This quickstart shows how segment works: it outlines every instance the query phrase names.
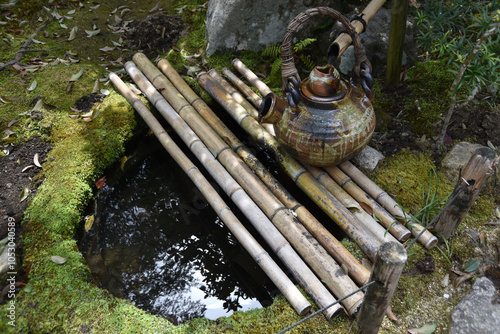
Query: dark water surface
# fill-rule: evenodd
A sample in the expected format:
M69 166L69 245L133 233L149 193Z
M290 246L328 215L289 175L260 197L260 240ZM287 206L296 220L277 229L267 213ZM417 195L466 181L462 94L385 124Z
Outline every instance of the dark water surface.
M108 172L106 185L100 189L89 214L95 213L95 221L89 232L81 231L80 248L87 260L97 284L119 297L131 300L135 305L149 312L157 314L177 323L196 317L216 318L229 315L235 310L244 310L266 306L272 302L270 291L276 291L274 286L244 249L239 244L220 220L191 181L157 142L152 135L142 143L125 165L125 171L122 171L119 164Z

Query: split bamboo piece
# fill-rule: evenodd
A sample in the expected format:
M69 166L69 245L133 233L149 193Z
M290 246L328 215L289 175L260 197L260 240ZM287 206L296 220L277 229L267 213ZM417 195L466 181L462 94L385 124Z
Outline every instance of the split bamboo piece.
M257 230L273 249L315 301L323 307L332 304L335 299L307 266L293 249L290 244L280 232L234 178L234 175L238 177L247 190L253 187L258 187L252 181L239 174L247 166L233 161L227 162L228 169L234 172L232 176L215 157L223 161L230 158L229 152L234 153L213 132L202 119L193 115L197 112L185 114L183 110L189 111L192 107L175 89L166 79L162 73L152 64L144 54L138 53L133 56L134 61L152 79L153 85L147 79L132 62L127 62L125 68L131 77L146 95L151 102L166 119L186 144L206 167L210 174L238 206ZM273 212L273 222L280 222L282 226L287 222L286 217L292 214L286 210L276 210L266 207L268 213ZM356 313L363 298L363 293L343 305L348 305L347 311L351 314ZM205 138L205 143L197 136L186 122L175 112L174 107L190 119L191 125ZM341 306L336 304L325 311L325 316L329 319L341 313ZM310 248L306 248L303 244L297 244L309 260L313 255ZM155 88L153 84L160 86L162 91L168 96L172 107ZM290 224L288 232L296 226L298 224ZM338 284L328 279L334 286ZM204 145L212 144L209 149ZM328 265L324 260L321 264ZM339 274L338 270L331 273ZM198 151L193 149L199 147Z
M323 169L345 190L355 199L357 200L360 205L368 214L376 216L384 227L389 229L389 231L395 238L401 242L407 241L411 234L411 232L399 222L377 202L354 182L336 166L326 167Z
M304 193L310 197L329 217L333 219L342 230L354 241L355 241L370 259L374 259L377 249L380 245L380 242L356 220L348 210L321 185L315 180L313 176L304 169L302 165L292 158L270 133L265 130L254 118L250 116L242 106L236 103L232 97L223 90L209 74L203 73L198 76L198 81L201 85L237 122L253 139L270 150L276 155L276 159L292 179Z
M241 186L297 251L305 261L337 297L341 298L356 290L357 286L325 250L296 219L290 210L286 209L283 205L236 154L218 135L163 74L150 62L143 61L145 56L134 56L134 60L140 63L141 69L146 76L154 80L153 84L162 94L207 147L221 164L227 169L232 176ZM363 293L359 293L343 301L342 304L346 309L349 315L355 315L362 301Z
M305 168L336 198L354 215L354 217L363 223L381 243L388 242L399 242L389 233L365 211L361 208L360 204L341 187L323 170L317 167L310 166Z
M159 141L172 157L195 184L221 219L231 232L249 253L256 262L284 295L298 314L302 315L306 313L311 309L311 305L288 277L272 259L270 256L245 228L226 204L213 187L206 179L200 171L187 157L175 143L148 109L142 102L123 82L115 73L111 73L109 77L111 81L117 89L130 103L151 129Z
M222 70L222 74L228 78L230 82L234 84L240 91L244 93L244 94L253 105L258 108L262 102L262 98L259 96L249 87L233 73L227 68L223 68Z
M398 203L376 184L365 175L356 167L348 161L340 164L339 168L360 186L364 190L378 202L399 221L409 227L410 230L413 236L417 237L424 228L423 226L415 222L409 214L405 213ZM435 246L438 240L432 233L427 230L420 236L418 241L428 249L429 249Z
M370 273L365 267L361 265L353 255L301 204L285 189L267 169L229 129L225 125L213 112L206 104L187 84L167 60L163 59L157 65L177 89L186 99L210 125L233 149L245 162L252 170L268 187L279 200L289 209L294 211L300 221L336 261L343 264L347 269L349 276L353 278L358 285L365 285L368 281ZM220 80L223 80L216 71L208 71L212 76L216 75ZM229 85L226 81L217 81L224 82Z

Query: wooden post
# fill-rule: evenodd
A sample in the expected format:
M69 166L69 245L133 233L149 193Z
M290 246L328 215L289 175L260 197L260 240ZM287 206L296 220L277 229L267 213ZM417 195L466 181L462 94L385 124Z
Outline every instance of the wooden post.
M395 290L401 274L407 259L407 254L406 250L400 243L392 242L386 242L380 246L375 259L371 276L369 281L376 281L378 284L371 285L367 290L359 313L357 316L357 325L362 334L366 334L377 333Z
M408 4L408 0L393 0L391 11L391 16L389 40L387 65L386 76L386 84L391 85L399 82L400 78L402 59L406 29L406 25Z
M442 214L435 227L434 231L444 239L448 239L459 224L462 219L467 215L471 207L475 201L481 189L489 177L494 171L497 166L499 159L494 150L484 147L477 150L470 159L461 176L458 181L452 194L450 200L468 183L469 185Z

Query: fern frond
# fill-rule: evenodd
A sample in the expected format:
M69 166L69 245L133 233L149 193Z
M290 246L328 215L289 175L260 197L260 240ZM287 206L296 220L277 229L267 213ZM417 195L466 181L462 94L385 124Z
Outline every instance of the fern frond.
M315 63L309 57L302 54L300 57L301 60L305 65L309 71L312 71L315 66Z
M293 46L293 51L297 53L301 51L306 47L315 42L316 42L317 39L313 38L308 38L301 41L300 41Z
M265 57L269 57L273 59L279 58L281 54L281 44L279 43L275 43L277 44L270 45L265 48L262 52L262 56Z

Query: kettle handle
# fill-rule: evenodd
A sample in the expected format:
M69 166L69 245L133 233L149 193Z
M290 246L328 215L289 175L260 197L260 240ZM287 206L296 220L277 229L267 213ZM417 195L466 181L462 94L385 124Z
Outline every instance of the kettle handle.
M283 92L288 91L287 86L291 78L295 78L298 82L300 84L300 77L294 63L294 59L292 55L292 47L291 45L293 34L300 25L312 17L319 15L328 15L336 19L343 24L346 31L351 37L355 52L355 63L353 69L354 74L359 78L366 76L366 72L371 72L371 65L365 54L357 33L354 28L350 23L340 12L328 7L317 7L305 11L297 15L289 24L284 35L282 45L282 88ZM293 87L296 89L300 89L300 85L297 87ZM366 93L365 85L364 83L363 87Z

